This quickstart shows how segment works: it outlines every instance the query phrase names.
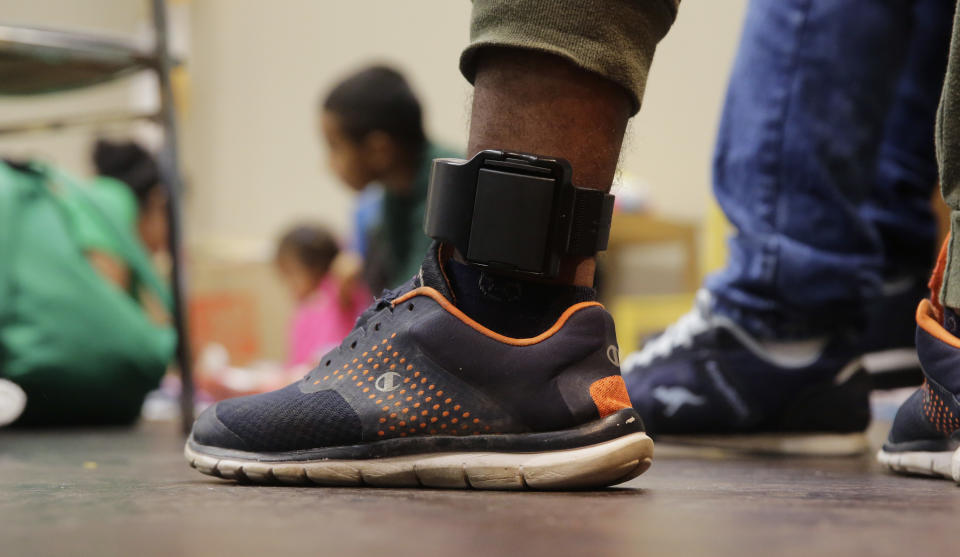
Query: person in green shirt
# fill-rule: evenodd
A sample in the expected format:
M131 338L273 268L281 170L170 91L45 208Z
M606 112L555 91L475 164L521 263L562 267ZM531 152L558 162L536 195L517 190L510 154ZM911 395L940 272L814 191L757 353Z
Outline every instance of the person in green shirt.
M83 192L70 191L60 197L64 214L72 228L75 240L84 253L90 264L106 279L129 291L132 287L129 269L121 257L121 249L115 229L119 229L132 235L136 229L138 211L135 198L123 183L109 178L96 178L85 184Z
M137 420L145 394L156 387L173 353L176 341L175 331L165 322L171 301L168 287L152 266L143 236L143 222L146 210L132 184L104 176L80 180L53 166L37 162L22 164L0 162L0 380L0 423L13 422L26 426L125 424ZM156 174L149 190L160 188Z
M430 240L422 231L432 159L461 156L457 152L437 145L428 139L423 129L421 105L404 77L394 69L378 65L365 68L350 75L333 87L322 100L319 113L319 126L328 148L329 164L338 177L352 190L361 191L375 184L384 188L379 220L367 235L363 274L372 290L396 286L417 273Z
M158 165L152 154L134 141L114 141L99 138L93 149L93 160L97 175L101 177L90 191L100 206L121 223L124 231L135 231L141 245L152 258L168 252L167 192L162 182ZM126 288L130 287L128 273L116 265L115 234L102 232L99 225L102 219L84 218L78 225L80 239L87 251L88 257L97 269L108 278Z

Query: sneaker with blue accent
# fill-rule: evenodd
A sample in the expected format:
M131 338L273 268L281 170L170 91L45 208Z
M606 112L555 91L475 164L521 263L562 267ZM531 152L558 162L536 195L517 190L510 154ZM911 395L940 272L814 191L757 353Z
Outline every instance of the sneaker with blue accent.
M948 308L937 308L927 299L919 304L916 316L916 343L924 377L923 385L907 399L898 411L886 441L877 456L879 462L896 472L950 478L960 482L960 405L957 395L960 391L960 318Z
M694 309L623 362L624 376L630 397L655 441L765 454L852 455L867 451L865 431L870 421L870 382L853 342L838 338L793 342L760 342L728 317L714 313L712 296L707 290L699 291Z
M643 473L651 464L653 445L630 402L621 375L612 317L597 301L584 301L568 307L553 324L533 338L509 338L488 329L458 310L439 262L439 247L433 246L418 276L398 289L387 292L359 318L354 330L303 379L279 391L218 402L199 417L184 449L188 462L202 473L240 481L324 485L514 489L596 488L620 483Z

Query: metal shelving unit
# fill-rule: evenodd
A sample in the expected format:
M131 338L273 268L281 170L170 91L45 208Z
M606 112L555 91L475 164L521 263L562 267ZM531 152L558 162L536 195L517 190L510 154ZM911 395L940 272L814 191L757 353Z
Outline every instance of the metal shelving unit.
M158 110L152 114L122 111L94 114L83 114L0 124L0 135L40 131L52 132L68 127L94 125L135 120L149 120L163 129L163 145L158 155L160 171L169 190L169 246L172 262L173 319L178 338L177 361L182 380L181 415L184 431L188 431L193 421L193 384L185 301L180 210L183 182L178 160L176 119L169 71L175 64L169 51L165 0L150 0L155 40L151 48L145 49L134 42L82 33L49 29L0 25L0 95L7 96L49 95L88 87L123 78L145 70L154 72L157 77L160 101Z

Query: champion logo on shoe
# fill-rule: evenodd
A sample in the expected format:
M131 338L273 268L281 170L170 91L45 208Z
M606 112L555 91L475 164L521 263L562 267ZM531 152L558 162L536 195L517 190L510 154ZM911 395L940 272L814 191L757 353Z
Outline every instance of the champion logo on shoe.
M385 392L393 391L400 388L402 378L400 374L392 371L381 374L375 381L375 386L378 391Z
M674 416L684 405L700 406L704 404L705 400L703 397L696 395L683 387L676 386L672 387L658 386L652 392L653 397L665 406L664 413L665 416Z
M607 357L610 362L615 366L619 368L620 366L620 356L618 347L615 345L609 345L606 352Z

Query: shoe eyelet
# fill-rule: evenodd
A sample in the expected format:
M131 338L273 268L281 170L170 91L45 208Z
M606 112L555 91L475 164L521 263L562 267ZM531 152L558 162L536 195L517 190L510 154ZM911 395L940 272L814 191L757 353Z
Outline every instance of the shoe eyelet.
M374 326L374 330L377 331L381 330L380 329L380 323L376 323Z
M408 311L413 311L414 309L414 305L413 303L409 303L407 306Z
M327 360L325 363L325 366L328 367L330 366L331 362L331 360Z
M357 341L356 340L352 342L350 346L351 349L355 349L357 345Z

